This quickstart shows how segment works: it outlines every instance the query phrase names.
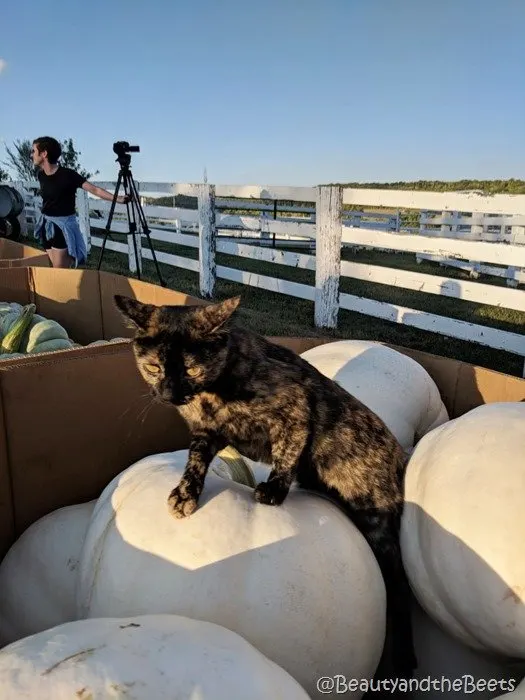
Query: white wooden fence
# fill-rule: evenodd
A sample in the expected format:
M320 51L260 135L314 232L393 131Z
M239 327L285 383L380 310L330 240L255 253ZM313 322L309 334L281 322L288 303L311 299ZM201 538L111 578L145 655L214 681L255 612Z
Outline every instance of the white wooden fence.
M504 242L525 245L525 217L475 214L461 216L459 212L443 212L439 216L422 210L420 218L420 234L457 238L463 240L480 240L496 242ZM431 260L439 263L443 266L450 266L469 271L471 277L477 279L481 274L505 278L508 286L517 287L519 283L525 284L525 272L514 266L509 266L505 268L485 265L478 261L455 260L433 255L417 254L417 262L424 260Z
M346 309L514 353L525 358L525 336L521 329L510 332L341 292L339 288L340 277L347 277L439 295L525 312L525 290L341 260L341 246L378 248L413 253L415 257L437 256L439 260L461 264L490 265L506 277L514 269L517 283L525 264L525 195L487 195L457 192L448 193L350 188L337 186L303 187L275 187L139 182L137 186L141 197L187 195L197 197L197 210L145 205L152 240L198 248L198 260L160 251L155 254L160 263L192 270L199 275L201 296L213 298L217 278L313 301L316 327L337 327L339 309ZM217 252L315 271L315 286L285 280L215 264ZM90 227L104 228L110 203L88 197L80 190L78 201L81 226L88 240L88 248L103 244L100 235L91 236ZM343 203L368 208L385 207L395 211L409 209L423 212L421 229L403 231L399 225L399 214L343 212ZM128 245L107 239L106 248L128 254L130 272L136 272L132 237L128 236ZM299 242L315 243L315 255L276 249L274 237L294 248ZM112 231L128 232L124 205L117 205ZM140 266L143 259L153 259L149 247L137 236ZM260 212L259 216L223 214L225 208ZM116 182L96 182L100 186L113 192ZM277 202L314 203L310 208L297 204L285 206ZM251 236L247 242L240 239L247 233ZM491 226L500 226L496 236ZM431 225L438 226L439 230L428 230ZM441 212L437 217L426 212ZM257 238L259 245L253 245L253 237Z

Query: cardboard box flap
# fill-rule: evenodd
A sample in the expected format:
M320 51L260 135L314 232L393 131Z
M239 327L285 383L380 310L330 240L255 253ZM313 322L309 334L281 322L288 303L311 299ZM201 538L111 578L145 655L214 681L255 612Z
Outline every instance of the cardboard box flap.
M134 331L124 325L122 316L114 304L114 295L118 294L130 297L146 303L151 303L159 306L165 304L170 305L205 304L203 300L171 289L160 287L160 286L110 273L100 272L101 303L104 339L109 339L117 337L133 338Z
M72 339L77 343L86 344L95 340L103 339L102 315L101 310L99 277L97 271L47 268L30 268L30 282L33 293L33 298L37 308L37 313L47 318L52 319L63 325Z
M314 347L331 342L335 339L323 337L314 338L310 337L299 338L297 337L284 337L268 336L267 339L274 343L288 348L299 355Z
M525 379L507 375L481 367L476 366L456 360L398 346L390 345L395 349L413 358L423 366L437 385L444 403L451 418L457 417L484 403L515 401L525 401Z
M59 507L96 498L112 478L137 460L148 455L187 447L188 441L187 428L176 409L153 402L136 368L130 343L101 346L96 355L88 351L62 353L53 360L49 355L46 362L35 358L23 365L0 372L5 426L9 440L7 445L15 509L15 527L17 536L36 519Z
M24 305L30 303L32 299L31 289L29 281L29 268L25 267L21 268L0 268L0 302L16 302Z
M0 268L8 268L24 266L49 266L49 259L47 253L37 248L26 245L19 242L3 238L0 238Z
M1 399L1 384L0 387L0 561L12 543L14 536L14 524L13 501L10 476L8 464L7 441L3 408L3 402Z
M454 415L461 415L484 403L503 402L525 402L525 380L481 367L473 366L465 363L461 363L454 406Z

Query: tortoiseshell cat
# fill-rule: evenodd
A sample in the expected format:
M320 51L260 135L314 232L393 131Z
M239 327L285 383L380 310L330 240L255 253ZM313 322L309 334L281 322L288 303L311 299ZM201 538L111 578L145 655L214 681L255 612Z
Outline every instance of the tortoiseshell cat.
M251 459L272 464L267 482L259 483L253 495L258 502L271 505L283 504L294 478L299 486L326 494L338 503L364 535L375 554L383 574L387 595L387 608L392 627L392 660L394 672L400 677L410 678L417 665L414 653L410 615L410 591L402 564L399 541L400 518L402 513L405 455L399 443L384 423L362 403L295 353L268 341L260 335L228 323L240 300L238 296L220 303L200 306L155 306L117 295L115 302L130 326L136 329L133 345L138 369L156 397L177 407L192 432L188 460L183 476L168 498L169 509L176 518L188 516L196 509L209 465L218 451L230 444Z

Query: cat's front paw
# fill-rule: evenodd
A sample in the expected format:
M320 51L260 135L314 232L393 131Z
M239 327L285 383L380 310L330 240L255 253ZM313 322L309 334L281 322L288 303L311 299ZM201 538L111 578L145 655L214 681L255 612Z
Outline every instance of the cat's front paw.
M257 486L254 492L254 497L257 502L267 505L281 505L287 496L288 489L280 487L278 483L274 482L260 482Z
M197 499L192 495L188 491L185 487L178 486L172 490L168 499L168 507L171 515L178 519L181 519L190 515L197 509Z

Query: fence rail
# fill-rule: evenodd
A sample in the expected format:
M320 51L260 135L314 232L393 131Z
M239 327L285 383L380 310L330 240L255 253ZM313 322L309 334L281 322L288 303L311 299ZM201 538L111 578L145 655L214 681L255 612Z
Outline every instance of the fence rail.
M178 194L196 197L196 209L144 204L152 240L199 249L198 260L163 251L155 251L159 262L191 270L199 275L201 296L212 299L217 277L314 302L315 326L336 328L339 309L346 309L514 353L525 358L525 334L506 331L377 300L340 292L340 279L344 277L452 298L525 312L525 290L517 286L525 281L525 195L487 195L470 192L441 193L351 188L330 185L313 188L137 182L142 199ZM461 266L478 276L485 274L505 277L510 287L340 259L344 246L413 254L414 260L433 259L444 265ZM315 286L215 264L217 252L315 272ZM101 235L91 235L91 228L104 228L110 203L89 197L81 190L77 197L80 222L90 247L102 245ZM136 272L132 239L129 235L127 244L108 240L105 247L128 255L130 272ZM126 207L117 204L112 231L127 233ZM152 258L150 250L138 236L139 263ZM418 221L414 226L401 223L408 210L416 210ZM294 248L303 245L311 249L308 254L278 249L278 245ZM28 195L26 210L28 218L39 202ZM115 182L96 182L112 192ZM363 208L358 211L345 209L345 204Z

